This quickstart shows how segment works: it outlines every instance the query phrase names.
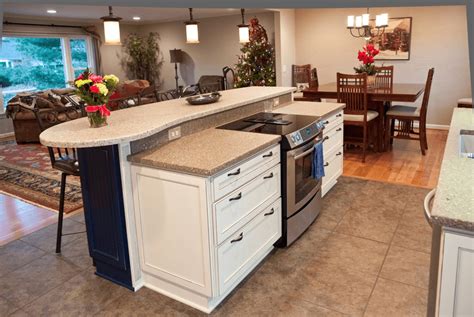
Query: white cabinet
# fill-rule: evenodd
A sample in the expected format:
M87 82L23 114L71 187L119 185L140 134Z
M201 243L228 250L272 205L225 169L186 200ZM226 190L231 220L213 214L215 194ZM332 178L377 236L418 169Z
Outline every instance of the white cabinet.
M263 151L244 161L212 177L200 177L146 167L132 165L132 180L141 270L145 286L205 312L210 312L220 303L273 248L273 244L281 237L281 195L280 154L279 144Z
M443 248L439 304L439 316L474 316L474 236L466 233L451 231L444 231L444 244Z
M324 141L323 145L324 151L325 171L325 175L322 180L322 197L337 183L337 179L342 175L343 169L343 112L342 110L321 119L325 127L323 131Z

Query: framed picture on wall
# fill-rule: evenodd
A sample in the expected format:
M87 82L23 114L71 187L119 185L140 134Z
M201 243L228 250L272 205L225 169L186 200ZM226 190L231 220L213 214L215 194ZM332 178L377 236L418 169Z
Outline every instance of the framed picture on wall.
M377 46L380 52L376 57L376 60L410 60L411 43L412 21L412 17L399 17L397 18L389 18L388 25L383 33L377 36L377 28L375 28L375 20L371 20L372 32L372 36L369 42Z

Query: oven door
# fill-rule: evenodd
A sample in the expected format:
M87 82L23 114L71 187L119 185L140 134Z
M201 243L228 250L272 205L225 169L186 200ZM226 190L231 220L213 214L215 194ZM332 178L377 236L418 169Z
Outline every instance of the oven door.
M286 217L288 218L300 210L317 192L321 187L321 180L314 179L311 174L314 155L314 147L316 143L323 142L322 137L322 133L314 139L302 146L296 149L287 152L286 159L286 178L287 182L286 186L287 202L287 208Z

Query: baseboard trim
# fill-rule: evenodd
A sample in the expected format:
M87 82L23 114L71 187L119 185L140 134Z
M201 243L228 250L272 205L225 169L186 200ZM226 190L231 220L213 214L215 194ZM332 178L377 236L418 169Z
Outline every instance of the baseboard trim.
M6 133L0 134L0 139L2 138L6 138L14 136L14 132L10 132Z
M427 129L431 129L444 130L449 130L449 125L430 124L428 124L426 125Z

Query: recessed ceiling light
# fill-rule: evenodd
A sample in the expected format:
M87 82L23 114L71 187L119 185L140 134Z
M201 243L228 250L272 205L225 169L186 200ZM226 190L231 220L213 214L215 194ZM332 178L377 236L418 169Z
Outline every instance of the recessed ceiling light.
M48 8L47 13L52 14L56 14L57 12L57 11L53 9L49 9Z
M141 20L141 17L137 16L134 16L133 19L134 20L139 21L137 20Z

